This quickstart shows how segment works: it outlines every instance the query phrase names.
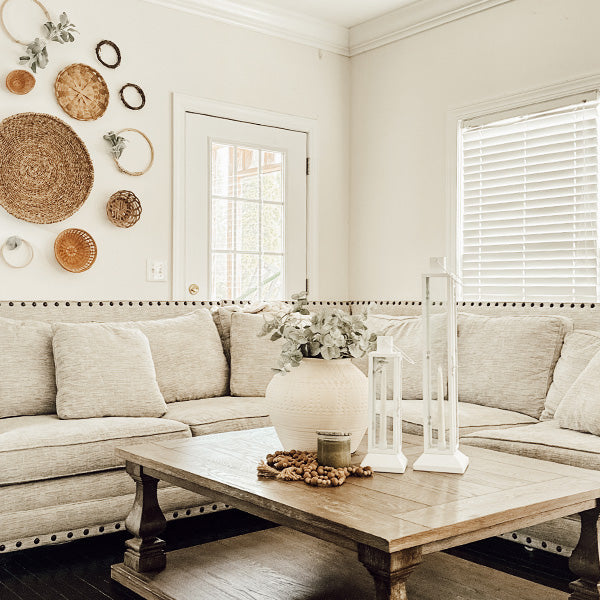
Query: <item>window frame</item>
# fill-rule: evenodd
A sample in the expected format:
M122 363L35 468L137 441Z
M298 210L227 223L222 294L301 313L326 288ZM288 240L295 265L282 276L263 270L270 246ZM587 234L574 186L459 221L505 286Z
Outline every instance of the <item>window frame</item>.
M541 111L548 107L572 104L574 98L600 93L600 74L573 80L569 80L545 87L524 91L514 95L499 97L469 105L452 108L447 111L446 128L446 189L447 229L446 233L448 265L453 272L458 273L462 254L462 237L460 229L462 221L462 208L460 200L462 195L461 132L464 124L475 120L486 119L490 122L505 118L511 113L515 114L521 111L525 114ZM459 289L458 300L463 301L462 294ZM487 299L480 302L486 303Z

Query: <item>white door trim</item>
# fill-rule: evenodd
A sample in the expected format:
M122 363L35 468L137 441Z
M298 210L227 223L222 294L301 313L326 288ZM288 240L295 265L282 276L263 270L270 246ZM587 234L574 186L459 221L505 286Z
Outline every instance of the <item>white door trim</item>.
M259 109L181 94L173 93L172 101L173 137L172 142L173 190L172 263L171 267L172 279L172 300L183 300L182 292L185 288L185 162L185 115L189 112L302 132L307 134L307 155L310 159L310 174L307 178L307 277L310 283L309 293L313 299L318 298L318 259L319 255L318 240L318 203L317 199L318 165L317 151L318 145L318 123L316 119Z
M459 186L460 165L459 136L463 121L509 110L532 106L544 102L561 99L572 95L600 89L600 74L595 74L587 76L559 82L544 87L531 89L505 96L492 98L468 105L452 108L447 111L446 126L446 185L447 231L447 253L450 268L455 272L458 266L459 242L457 227L461 220L459 200L460 191Z

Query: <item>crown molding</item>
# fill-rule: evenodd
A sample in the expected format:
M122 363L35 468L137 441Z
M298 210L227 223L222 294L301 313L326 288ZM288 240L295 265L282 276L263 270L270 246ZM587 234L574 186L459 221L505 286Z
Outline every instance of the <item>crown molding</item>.
M349 31L346 27L275 7L257 0L145 0L150 3L243 27L345 56L349 56Z
M419 0L389 13L350 28L349 56L354 56L451 22L505 3L513 0L443 0Z
M348 29L346 27L276 7L261 0L144 0L150 3L238 26L335 53L347 57L351 57L508 2L513 0L417 0L396 10Z

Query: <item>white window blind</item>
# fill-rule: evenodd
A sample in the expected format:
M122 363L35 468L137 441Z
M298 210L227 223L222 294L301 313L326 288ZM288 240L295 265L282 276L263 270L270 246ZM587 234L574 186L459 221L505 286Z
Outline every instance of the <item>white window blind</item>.
M552 300L595 301L598 297L598 101L587 101L560 108L476 126L463 126L461 133L461 230L459 237L460 274L463 282L462 297L466 300Z

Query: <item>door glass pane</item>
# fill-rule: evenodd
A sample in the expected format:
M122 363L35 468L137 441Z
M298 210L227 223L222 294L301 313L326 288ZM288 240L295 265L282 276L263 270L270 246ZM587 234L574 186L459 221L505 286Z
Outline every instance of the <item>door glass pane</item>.
M210 287L213 299L273 300L285 298L285 250L284 235L285 213L284 175L285 153L269 149L212 142L211 187L211 234Z

